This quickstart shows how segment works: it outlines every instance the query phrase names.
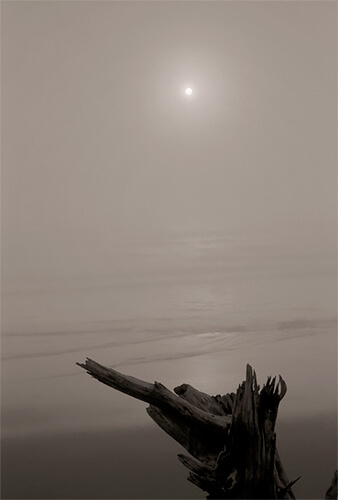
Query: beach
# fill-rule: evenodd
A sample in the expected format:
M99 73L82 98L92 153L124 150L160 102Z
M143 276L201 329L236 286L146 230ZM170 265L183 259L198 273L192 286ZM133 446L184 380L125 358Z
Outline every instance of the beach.
M297 498L321 498L329 486L336 464L336 343L334 258L316 248L290 253L271 247L249 246L242 237L218 234L150 240L131 245L125 243L120 252L97 259L87 255L77 260L67 277L67 267L53 277L41 274L40 280L33 282L9 283L4 297L5 315L3 339L3 362L2 421L3 427L2 480L3 498L203 498L202 492L186 481L187 472L175 456L183 450L151 422L145 411L146 404L127 397L89 378L75 363L84 361L87 356L127 374L149 381L160 381L171 389L184 382L210 394L222 394L234 391L245 376L246 362L254 367L261 385L268 375L282 375L289 389L280 407L277 425L277 443L286 470L291 480L301 475L302 479L293 487Z

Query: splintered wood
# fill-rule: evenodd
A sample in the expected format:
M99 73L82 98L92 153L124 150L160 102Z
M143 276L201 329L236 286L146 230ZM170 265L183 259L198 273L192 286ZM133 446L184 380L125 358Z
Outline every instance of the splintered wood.
M295 499L291 488L295 481L288 480L277 450L275 428L279 403L287 391L285 381L280 377L278 382L270 377L262 388L258 386L255 372L249 364L246 369L246 379L238 388L236 393L214 396L203 393L186 384L175 388L174 393L158 382L153 384L125 375L101 365L88 358L84 364L76 363L97 380L117 390L148 403L147 413L161 428L187 450L190 456L181 454L178 457L182 464L189 469L189 480L208 494L208 499Z

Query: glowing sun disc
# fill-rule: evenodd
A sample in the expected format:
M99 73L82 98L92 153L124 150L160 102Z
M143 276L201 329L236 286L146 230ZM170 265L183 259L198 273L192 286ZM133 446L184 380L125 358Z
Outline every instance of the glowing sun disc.
M187 95L191 95L193 91L192 90L191 88L186 88L185 91L186 96Z

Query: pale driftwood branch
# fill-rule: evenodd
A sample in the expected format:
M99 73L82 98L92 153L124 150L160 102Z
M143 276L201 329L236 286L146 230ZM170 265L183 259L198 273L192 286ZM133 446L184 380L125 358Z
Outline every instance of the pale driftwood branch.
M117 371L106 367L88 358L84 364L78 363L76 364L84 369L93 377L103 383L117 390L155 406L161 410L168 412L174 416L178 416L184 420L187 424L194 426L198 426L202 428L206 428L215 433L224 433L231 421L231 417L214 415L196 407L184 399L177 396L163 385L157 382L152 384L130 376L124 375Z
M125 375L101 365L88 358L84 364L77 363L97 380L113 388L150 404L147 410L150 417L167 433L184 447L191 456L179 455L180 462L190 470L188 480L207 492L209 499L224 498L295 499L290 486L295 483L289 481L282 465L276 446L275 426L279 404L286 392L286 384L280 376L278 384L275 379L269 378L261 390L258 385L255 372L247 364L246 379L239 387L236 393L214 396L203 393L186 384L176 387L173 393L157 381L153 384Z

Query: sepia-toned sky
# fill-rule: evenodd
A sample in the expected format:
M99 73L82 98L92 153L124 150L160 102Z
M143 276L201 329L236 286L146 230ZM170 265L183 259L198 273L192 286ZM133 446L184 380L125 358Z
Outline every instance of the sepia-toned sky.
M76 254L84 249L112 248L118 238L151 232L202 230L251 230L265 237L290 242L319 240L334 244L336 207L336 3L328 1L265 2L115 1L108 2L4 1L2 7L2 173L3 196L2 227L5 277L21 274L28 259L58 254ZM183 93L186 86L194 88L190 98Z

